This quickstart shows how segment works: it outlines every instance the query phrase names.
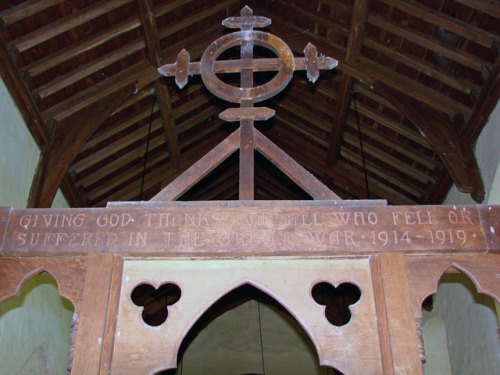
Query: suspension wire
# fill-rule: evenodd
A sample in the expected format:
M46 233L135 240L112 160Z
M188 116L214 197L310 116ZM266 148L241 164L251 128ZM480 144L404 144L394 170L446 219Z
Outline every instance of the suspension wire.
M261 317L260 304L257 300L258 315L259 331L260 338L261 356L262 370L262 374L265 375L265 365L264 356L263 341L262 328Z
M364 175L364 179L366 191L366 195L367 199L370 199L370 193L368 180L364 149L362 136L360 124L360 119L358 110L357 105L357 92L353 90L351 93L354 102L357 124L358 135L360 147L362 162L363 171Z
M150 137L152 126L152 119L154 111L154 107L156 102L156 95L153 95L153 97L150 114L149 119L149 124L147 138L146 145L146 149L144 155L144 159L143 170L141 180L140 197L140 201L144 200L143 199L144 182L145 178L147 163L148 151L149 149Z

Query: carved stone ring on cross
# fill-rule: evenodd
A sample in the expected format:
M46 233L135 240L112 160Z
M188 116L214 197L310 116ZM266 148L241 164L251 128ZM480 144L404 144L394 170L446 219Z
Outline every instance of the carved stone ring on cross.
M254 103L261 102L270 98L283 90L291 80L295 67L295 61L292 51L284 41L278 37L262 31L249 30L236 32L223 36L213 42L205 51L201 59L200 73L205 86L216 96L230 102L239 103L243 100L250 100ZM276 65L274 59L267 59L270 63L266 64L266 59L254 59L234 61L240 64L234 67L238 70L247 69L267 71L278 70L278 73L268 82L259 86L249 88L245 88L232 86L220 80L217 76L214 68L216 60L223 52L233 47L240 45L243 42L248 42L262 47L266 47L273 51L278 57L279 61L278 67L272 65Z

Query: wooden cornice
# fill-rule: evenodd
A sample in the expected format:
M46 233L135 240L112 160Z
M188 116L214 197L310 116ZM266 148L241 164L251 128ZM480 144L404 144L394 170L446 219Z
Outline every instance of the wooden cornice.
M473 199L477 202L483 202L485 194L484 187L476 160L471 145L461 140L455 127L450 121L443 117L438 117L429 109L418 103L412 102L404 96L396 94L389 88L382 83L376 82L373 88L379 93L384 96L411 122L415 125L428 141L438 155L450 174L457 187L461 192L470 193Z
M109 95L94 106L78 111L64 121L53 124L49 140L42 152L40 159L33 181L28 202L28 207L44 208L50 207L65 174L87 140L109 115L135 91L135 85L129 85Z

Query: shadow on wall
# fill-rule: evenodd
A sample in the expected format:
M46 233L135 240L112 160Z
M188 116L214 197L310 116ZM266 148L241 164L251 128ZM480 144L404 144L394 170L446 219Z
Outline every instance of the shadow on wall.
M424 301L422 321L426 362L424 364L424 375L441 375L500 374L500 357L499 328L494 299L486 295L477 292L475 285L465 274L452 268L441 277L437 292Z
M68 368L71 325L74 309L71 303L59 295L56 282L49 274L43 273L33 277L26 281L20 291L19 296L12 298L0 305L0 354L1 372L5 374L28 375L65 375L69 374Z

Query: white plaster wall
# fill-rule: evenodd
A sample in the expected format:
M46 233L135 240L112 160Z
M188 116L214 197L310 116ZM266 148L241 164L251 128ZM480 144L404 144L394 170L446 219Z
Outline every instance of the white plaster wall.
M40 152L36 143L30 133L18 109L5 86L4 82L0 79L0 183L0 206L11 206L17 208L22 208L26 207L29 192L35 169L37 165ZM68 203L59 190L54 201L53 207L68 207Z
M69 302L61 300L54 279L47 274L42 274L32 278L26 282L19 296L0 305L0 374L35 375L68 375L67 367L69 356L69 342L72 312L72 307Z
M35 375L51 374L60 375L67 374L67 366L69 350L69 335L72 313L70 306L64 303L58 294L54 280L46 275L41 275L27 282L19 298L12 299L0 305L0 375ZM11 206L17 208L25 208L34 171L38 162L39 150L2 80L0 81L0 206ZM67 207L67 202L59 192L53 206Z
M427 315L424 311L423 322L423 334L425 338L424 343L424 348L426 357L426 361L424 364L424 375L452 375L451 367L449 358L449 354L447 346L447 337L445 324L443 319L437 316L433 316L427 319L426 318Z

